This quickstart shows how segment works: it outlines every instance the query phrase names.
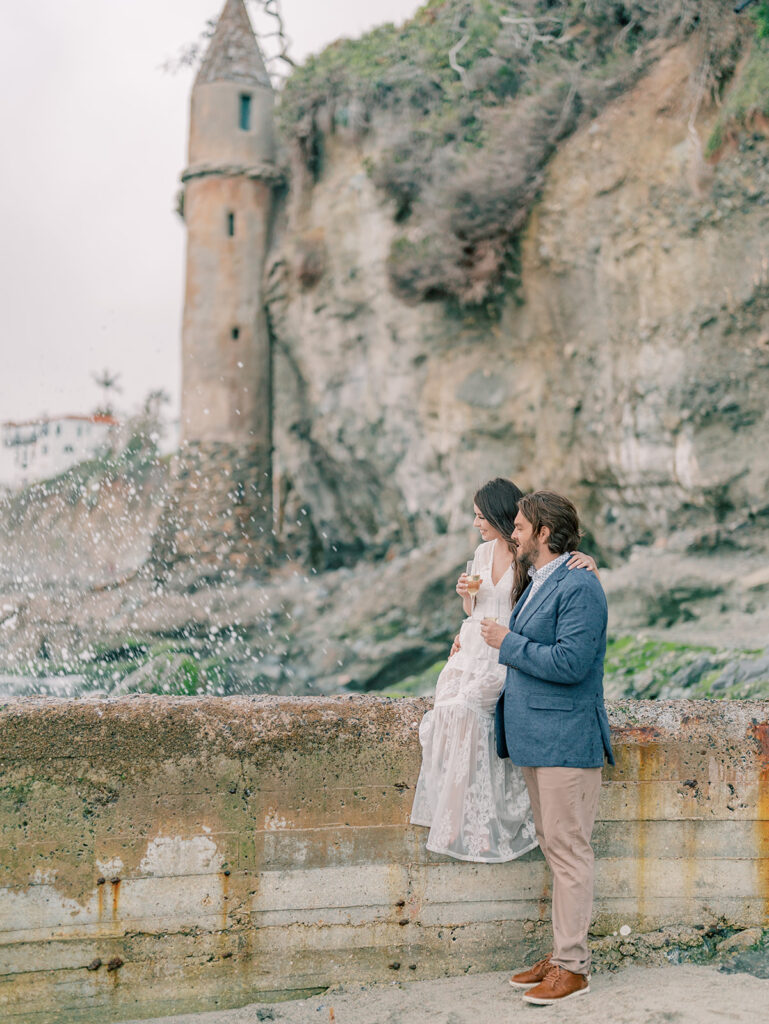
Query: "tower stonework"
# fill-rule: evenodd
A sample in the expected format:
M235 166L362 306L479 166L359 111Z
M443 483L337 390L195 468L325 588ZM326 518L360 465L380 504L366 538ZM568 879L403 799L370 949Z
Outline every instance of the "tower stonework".
M275 164L274 93L243 0L227 0L195 81L191 97L188 166L181 176L184 187L183 209L187 230L186 286L182 338L181 448L176 460L174 496L169 512L163 560L196 562L203 571L248 568L265 555L272 524L270 344L263 299L262 278L269 241L274 187L279 177Z

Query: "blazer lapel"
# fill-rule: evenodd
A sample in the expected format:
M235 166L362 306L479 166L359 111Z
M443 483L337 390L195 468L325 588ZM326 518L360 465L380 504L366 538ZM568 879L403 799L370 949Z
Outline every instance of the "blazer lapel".
M531 583L529 583L516 603L512 611L509 624L509 628L512 628L515 622L516 617L525 601L530 589Z
M515 622L515 626L516 632L520 632L523 623L527 621L557 585L564 576L569 571L564 563L556 570L552 574L542 585L537 592L528 603L525 608L521 610Z

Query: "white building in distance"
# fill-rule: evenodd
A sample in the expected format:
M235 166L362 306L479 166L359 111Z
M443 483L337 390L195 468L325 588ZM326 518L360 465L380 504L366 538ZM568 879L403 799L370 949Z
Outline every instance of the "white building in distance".
M68 415L20 422L7 421L0 425L0 488L15 490L37 481L54 477L80 462L96 457L111 447L118 423L110 416L97 415L87 416Z

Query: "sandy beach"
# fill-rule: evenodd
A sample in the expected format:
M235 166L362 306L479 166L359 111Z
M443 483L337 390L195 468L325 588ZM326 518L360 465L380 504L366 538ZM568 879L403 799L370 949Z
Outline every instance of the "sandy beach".
M769 981L746 974L726 974L711 966L682 965L659 968L630 967L617 973L600 973L591 979L591 993L555 1007L537 1007L526 1003L507 984L508 973L497 972L409 983L340 987L310 999L270 1004L253 1004L237 1009L158 1018L142 1024L253 1024L270 1020L283 1024L441 1024L478 1024L482 1022L528 1022L544 1016L548 1021L575 1024L702 1024L706 1022L730 1022L734 1024L764 1024L769 1018ZM135 1020L124 1024L141 1024Z

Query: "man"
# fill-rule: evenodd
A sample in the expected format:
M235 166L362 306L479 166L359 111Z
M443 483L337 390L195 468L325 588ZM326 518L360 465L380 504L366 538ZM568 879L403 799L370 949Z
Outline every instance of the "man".
M553 951L544 960L510 978L512 987L528 989L522 998L534 1004L549 1004L589 992L590 959L587 941L593 898L593 854L590 841L597 808L604 755L614 764L603 697L603 665L606 642L607 608L604 592L594 573L578 569L570 572L565 565L581 539L577 511L569 500L551 492L541 491L521 498L512 536L517 545L516 557L532 579L513 610L509 628L485 620L481 628L486 643L499 650L499 662L507 666L506 684L497 707L497 744L500 756L509 756L522 770L529 791L537 836L553 877L552 915Z

